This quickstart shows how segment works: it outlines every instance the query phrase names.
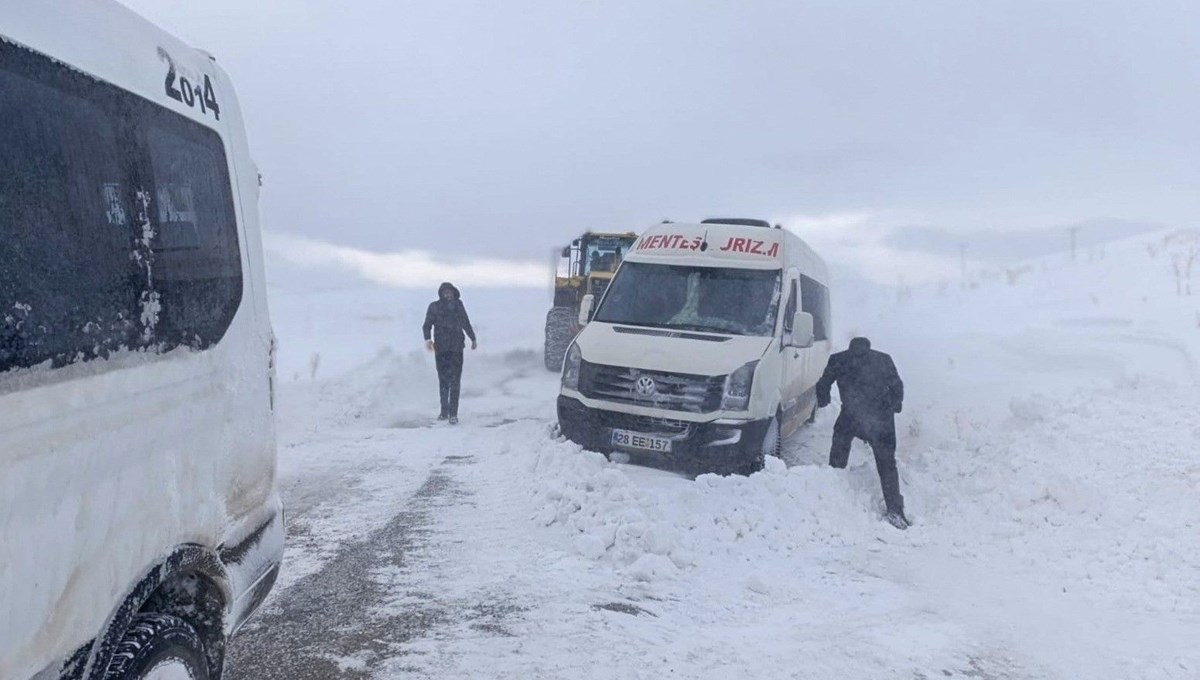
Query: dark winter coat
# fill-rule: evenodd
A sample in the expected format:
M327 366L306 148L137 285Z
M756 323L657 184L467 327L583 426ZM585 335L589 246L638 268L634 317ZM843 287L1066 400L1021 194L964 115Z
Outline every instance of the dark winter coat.
M429 305L423 327L424 340L434 339L437 353L450 352L462 352L465 345L464 334L474 342L476 337L458 290L449 282L441 284L438 290L438 299ZM442 292L447 289L453 292L453 300L442 299Z
M870 349L869 341L864 338L856 338L851 342L850 349L832 355L825 371L817 385L818 406L827 406L831 400L831 386L836 383L841 397L843 414L862 427L892 424L894 414L901 412L904 395L903 384L892 359L888 354Z

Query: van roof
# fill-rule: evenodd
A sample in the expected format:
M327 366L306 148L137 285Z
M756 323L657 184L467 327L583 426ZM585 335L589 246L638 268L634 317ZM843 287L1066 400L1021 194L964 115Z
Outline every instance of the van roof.
M798 236L787 229L719 223L664 223L654 225L640 235L625 257L625 261L688 266L718 266L757 269L778 269L797 265L807 275L823 283L828 282L828 270L824 260Z
M40 0L26 3L6 3L0 40L41 53L82 73L117 86L218 131L225 129L227 120L240 117L234 94L226 78L211 56L188 45L115 0ZM191 100L190 93L177 99L169 97L165 80L173 67L176 92L184 78L203 97L205 75L211 76L215 91L214 96L220 103L220 119L196 105L188 106L183 100Z

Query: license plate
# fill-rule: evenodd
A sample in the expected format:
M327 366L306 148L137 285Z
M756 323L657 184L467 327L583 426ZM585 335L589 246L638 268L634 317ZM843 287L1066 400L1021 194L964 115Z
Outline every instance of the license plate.
M611 445L638 449L655 452L670 452L672 443L670 439L652 436L624 430L614 429L611 436Z

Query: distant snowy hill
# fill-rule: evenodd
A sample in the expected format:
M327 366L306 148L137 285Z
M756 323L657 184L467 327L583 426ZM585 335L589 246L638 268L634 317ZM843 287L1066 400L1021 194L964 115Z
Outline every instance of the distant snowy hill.
M1163 225L1128 220L1108 219L1095 219L1053 228L960 232L940 228L913 226L893 229L884 242L897 250L924 252L958 259L961 246L965 246L970 260L991 263L1004 263L1052 254L1070 249L1070 234L1074 232L1078 249L1085 249L1112 241L1163 230Z

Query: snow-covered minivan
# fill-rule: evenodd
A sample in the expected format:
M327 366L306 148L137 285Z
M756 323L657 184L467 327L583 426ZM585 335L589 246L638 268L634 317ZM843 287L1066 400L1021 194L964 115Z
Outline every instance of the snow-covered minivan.
M171 678L219 679L227 641L263 599L276 579L283 548L283 516L276 488L273 412L273 337L267 311L257 210L259 184L231 83L212 57L184 44L111 0L0 0L0 678L7 680Z
M830 356L828 270L822 259L795 234L757 219L717 219L695 224L664 223L650 228L636 240L592 316L592 301L584 299L580 322L588 321L567 352L557 406L560 429L567 438L592 450L645 454L696 472L751 473L762 468L766 456L777 454L783 439L812 417L816 407L815 387Z

